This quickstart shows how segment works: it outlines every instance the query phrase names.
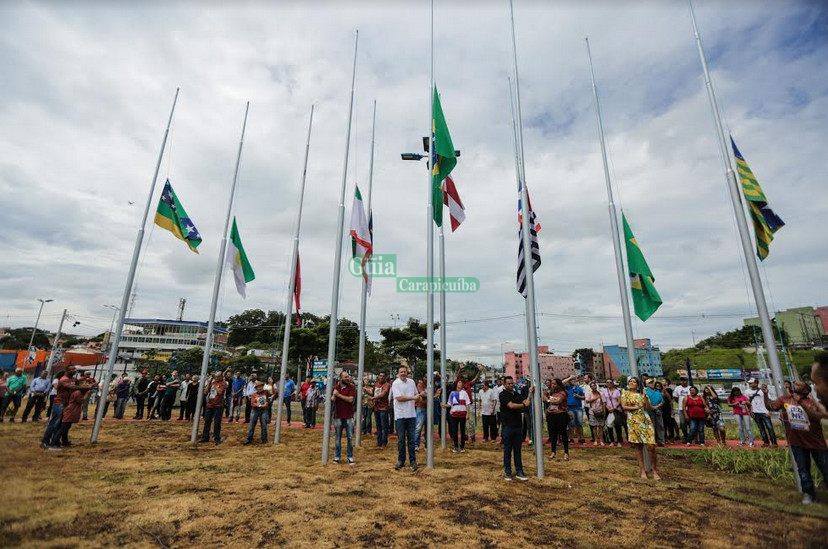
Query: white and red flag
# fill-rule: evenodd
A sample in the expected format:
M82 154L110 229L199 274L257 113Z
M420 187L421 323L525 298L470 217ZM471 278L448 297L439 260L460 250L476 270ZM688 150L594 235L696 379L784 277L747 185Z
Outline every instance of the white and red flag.
M447 176L443 183L443 203L448 206L452 232L456 231L465 219L465 209L455 185L452 176Z

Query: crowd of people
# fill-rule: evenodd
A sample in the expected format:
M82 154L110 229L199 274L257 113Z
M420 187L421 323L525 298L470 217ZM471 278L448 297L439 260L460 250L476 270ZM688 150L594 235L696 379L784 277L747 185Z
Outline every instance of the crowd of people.
M778 442L770 414L778 411L800 478L805 500L813 501L815 494L809 466L812 459L828 479L828 450L820 423L828 414L820 400L828 399L828 352L818 355L812 369L813 387L800 381L786 384L785 393L772 400L768 395L768 387L751 378L745 392L734 386L723 399L710 384L699 389L684 378L674 387L666 380L628 378L623 388L610 379L601 385L590 375L548 380L542 390L542 403L551 460L557 460L560 447L563 460L569 460L571 446L630 446L635 449L641 478L660 479L655 447L678 443L706 446L705 431L710 429L717 444L727 444L727 430L723 412L730 411L735 419L739 445L755 446L751 422L755 425L765 447L776 447ZM198 396L199 376L172 371L164 377L143 371L133 380L125 373L98 384L88 371L78 373L71 365L50 380L45 370L29 383L20 368L11 375L0 373L0 419L14 422L24 396L28 396L21 420L39 422L44 412L47 422L41 441L42 448L58 449L71 445L68 434L73 424L88 418L88 408L93 397L105 416L113 403L115 419L123 419L129 399L135 402L134 420L172 421L177 401L179 421L193 421ZM501 376L490 382L485 379L475 391L482 369L472 376L460 375L447 386L446 399L442 399L442 381L437 373L432 386L434 400L433 419L436 430L442 437L441 408L445 408L448 432L454 453L465 453L468 441L475 442L478 404L482 427L482 443L502 446L504 478L526 480L521 453L522 444L543 444L543 433L534 434L533 390L529 380ZM417 471L417 453L431 441L425 436L428 400L426 379L412 380L407 367L400 367L393 382L385 373L363 379L360 433L374 436L377 447L387 448L390 433L397 433L397 470L406 465ZM244 421L248 426L245 444L252 444L257 426L261 442L266 444L280 385L270 376L261 381L255 373L247 377L228 371L215 371L204 385L202 413L204 418L200 442L222 443L221 422ZM342 463L342 437L346 439L345 462L354 464L354 437L357 388L350 375L344 370L334 383L331 395L332 423L335 446L334 463ZM304 428L316 428L317 413L325 397L325 385L309 377L298 387L288 374L283 385L286 422L291 425L291 402L300 401Z

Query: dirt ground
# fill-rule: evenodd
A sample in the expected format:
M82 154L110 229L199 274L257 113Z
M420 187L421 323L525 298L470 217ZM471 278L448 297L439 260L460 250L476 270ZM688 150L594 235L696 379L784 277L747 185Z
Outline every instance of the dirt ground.
M609 450L573 449L571 462L546 460L547 479L507 483L502 480L501 455L496 446L479 443L462 455L436 449L436 469L394 472L395 440L383 451L368 437L356 453L357 465L319 465L320 432L295 428L283 429L283 444L242 446L244 424L224 425L225 444L189 445L189 424L182 422L119 422L106 420L97 446L89 444L90 421L72 427L73 447L59 452L44 451L37 446L44 424L0 424L0 462L3 468L3 503L0 507L0 545L5 546L42 547L118 546L130 547L252 546L369 546L392 547L460 546L625 547L824 547L828 538L828 505L802 506L792 486L772 482L765 477L723 474L691 461L680 450L660 453L661 482L638 480L633 451L628 448ZM534 476L533 452L524 446L526 472Z

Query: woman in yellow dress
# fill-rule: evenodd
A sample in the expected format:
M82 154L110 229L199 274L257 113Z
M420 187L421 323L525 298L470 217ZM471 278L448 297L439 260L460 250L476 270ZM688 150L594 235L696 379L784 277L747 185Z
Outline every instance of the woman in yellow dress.
M660 480L657 468L655 445L655 430L647 410L652 409L647 396L639 392L639 383L637 378L631 376L628 378L627 389L621 393L620 405L627 414L628 432L628 440L636 449L641 479L648 479L644 464L643 452L646 446L652 465L653 480Z

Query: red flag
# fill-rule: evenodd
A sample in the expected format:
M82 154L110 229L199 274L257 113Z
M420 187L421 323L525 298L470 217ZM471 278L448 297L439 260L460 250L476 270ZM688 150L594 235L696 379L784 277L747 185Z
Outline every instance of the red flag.
M443 200L445 205L448 206L452 232L456 231L459 226L465 219L465 210L456 188L455 184L451 176L447 176L443 185Z
M301 326L300 304L301 286L301 276L300 261L299 256L297 251L295 274L294 287L294 300L296 311L296 325Z

